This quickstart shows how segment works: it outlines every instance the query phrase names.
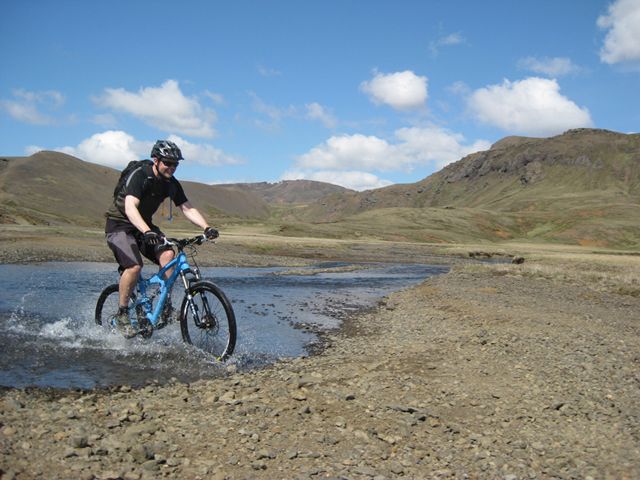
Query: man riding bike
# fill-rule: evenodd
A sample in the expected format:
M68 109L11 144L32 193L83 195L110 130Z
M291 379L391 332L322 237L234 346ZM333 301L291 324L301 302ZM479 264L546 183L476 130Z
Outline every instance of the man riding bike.
M218 231L210 226L199 211L189 202L180 183L174 176L175 171L183 157L181 151L175 143L167 140L158 140L153 147L150 155L153 163L142 164L128 175L124 180L124 184L114 197L113 203L106 213L105 235L108 246L112 251L118 264L121 275L119 283L119 310L116 315L116 327L128 338L135 336L138 332L129 323L128 306L130 295L138 280L143 263L142 255L162 267L174 259L174 250L169 246L164 244L164 235L157 226L152 223L152 216L168 196L189 221L203 229L205 235L209 240L218 237ZM166 305L171 309L171 302L167 300Z

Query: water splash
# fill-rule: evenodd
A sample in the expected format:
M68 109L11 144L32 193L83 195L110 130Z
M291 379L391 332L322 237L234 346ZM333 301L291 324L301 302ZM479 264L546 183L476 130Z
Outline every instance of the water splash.
M70 388L90 388L121 384L142 385L150 381L163 383L175 378L184 382L225 375L228 369L247 369L259 367L282 358L306 355L308 346L317 340L315 329L334 329L345 316L360 308L374 304L377 299L390 292L418 282L427 276L445 271L444 267L406 266L377 266L339 271L314 271L313 275L301 274L273 275L278 269L203 269L204 275L219 284L231 299L238 321L237 348L231 360L223 364L201 351L182 342L179 325L175 323L157 332L149 339L126 339L116 332L109 333L94 323L94 308L99 293L104 286L117 280L112 265L81 263L52 263L37 265L0 265L0 281L6 286L0 293L0 342L3 346L0 356L0 385L23 387L31 385ZM178 303L181 296L174 293L174 302Z

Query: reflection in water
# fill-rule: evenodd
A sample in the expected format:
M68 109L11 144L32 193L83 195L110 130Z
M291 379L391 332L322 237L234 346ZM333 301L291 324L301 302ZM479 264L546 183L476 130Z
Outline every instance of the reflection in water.
M290 271L283 268L203 268L203 276L217 283L232 301L238 322L238 339L235 353L227 364L221 365L198 350L182 343L179 326L175 324L155 333L151 339L125 339L117 334L107 335L93 323L95 303L102 288L118 280L113 265L93 263L48 263L37 265L0 265L0 342L3 346L0 356L0 385L21 387L30 385L81 388L89 388L120 384L141 385L149 381L167 382L171 377L186 381L223 375L228 364L244 370L273 362L280 358L305 355L309 346L318 338L311 331L337 328L348 313L374 304L378 299L391 292L419 282L431 275L445 272L448 267L417 265L372 265L351 270L340 263ZM182 296L177 283L172 296L177 307Z

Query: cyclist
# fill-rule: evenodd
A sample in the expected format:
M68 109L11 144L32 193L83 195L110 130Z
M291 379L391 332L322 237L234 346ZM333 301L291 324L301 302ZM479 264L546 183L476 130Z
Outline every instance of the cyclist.
M154 145L150 154L152 162L142 163L124 179L124 184L114 197L113 203L106 213L105 235L108 246L112 251L118 264L121 275L119 283L119 309L115 316L117 328L127 339L138 334L130 323L128 312L129 297L138 279L143 264L142 255L162 267L174 258L173 248L164 244L164 235L152 221L152 216L168 196L189 221L203 229L205 235L209 240L218 237L218 231L210 226L203 216L188 200L180 183L174 176L175 171L183 157L181 151L175 143L167 140L158 140ZM168 311L164 312L165 319L170 314L171 302L167 299Z

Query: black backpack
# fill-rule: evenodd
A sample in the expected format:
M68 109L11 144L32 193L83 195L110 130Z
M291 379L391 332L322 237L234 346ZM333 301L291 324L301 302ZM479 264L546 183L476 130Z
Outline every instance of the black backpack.
M121 174L114 190L113 195L114 201L116 201L119 193L121 192L134 172L141 168L144 168L144 166L150 166L154 163L150 160L134 160L129 162L127 166L122 170Z
M124 216L124 209L123 205L120 205L118 201L119 194L123 191L133 174L139 170L153 165L153 161L148 159L144 160L136 160L130 161L122 171L113 192L113 200L115 205L121 212ZM172 201L176 192L174 183L170 183L169 196L170 200L169 205L169 221L172 221ZM147 176L149 180L153 179L152 174Z

